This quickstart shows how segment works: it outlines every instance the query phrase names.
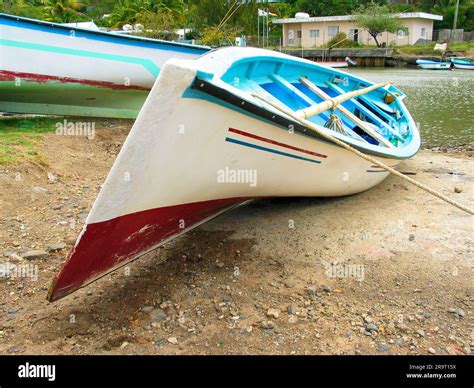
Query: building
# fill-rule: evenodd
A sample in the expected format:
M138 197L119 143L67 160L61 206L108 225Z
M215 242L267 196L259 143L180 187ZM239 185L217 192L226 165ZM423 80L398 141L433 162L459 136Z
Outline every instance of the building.
M340 32L344 32L349 38L362 44L375 45L375 40L369 35L367 31L360 29L352 19L352 15L317 17L311 17L307 14L302 13L298 13L295 18L277 19L273 20L273 23L282 25L283 31L283 46L291 46L308 48L321 46L327 42ZM385 32L379 35L378 41L387 45L413 45L420 39L432 41L433 31L433 24L435 20L442 20L443 16L420 12L396 14L407 28L407 32L402 30L397 33L393 33Z

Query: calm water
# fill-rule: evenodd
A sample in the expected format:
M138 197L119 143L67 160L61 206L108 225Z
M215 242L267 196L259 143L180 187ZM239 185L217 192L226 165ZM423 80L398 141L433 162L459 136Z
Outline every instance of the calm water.
M374 82L394 81L395 85L407 95L405 102L420 130L424 144L433 146L448 145L474 144L474 70L436 71L418 69L380 68L350 68L350 72Z

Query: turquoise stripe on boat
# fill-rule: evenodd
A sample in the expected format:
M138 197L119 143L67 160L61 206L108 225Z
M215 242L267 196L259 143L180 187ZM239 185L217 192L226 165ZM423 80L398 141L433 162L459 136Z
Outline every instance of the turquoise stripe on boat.
M284 156L290 157L296 159L310 162L318 164L322 163L318 160L314 160L307 158L291 154L279 151L264 147L253 144L230 138L226 137L225 141L248 147L253 148L267 152L278 154Z
M148 71L156 78L160 72L160 68L152 61L148 59L126 56L86 51L52 46L39 44L8 40L4 39L0 39L0 45L42 51L51 52L68 55L87 57L121 62L135 64L143 66Z

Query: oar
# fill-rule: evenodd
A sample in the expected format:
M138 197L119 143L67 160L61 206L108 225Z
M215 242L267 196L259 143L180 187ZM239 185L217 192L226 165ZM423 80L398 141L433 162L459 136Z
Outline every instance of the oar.
M252 93L251 95L278 110L316 133L320 136L340 146L362 158L405 180L421 189L446 202L474 216L474 210L467 207L434 190L411 178L406 176L398 171L369 155L363 153L328 133L324 129L320 128L315 124L297 115L296 112L289 110L258 95L259 94Z
M341 105L337 105L336 108L338 110L348 118L356 124L365 132L369 135L374 138L387 147L392 148L396 147L392 143L373 129L364 121L359 118L347 109ZM307 87L313 92L325 100L331 98L331 97L305 77L303 77L298 80Z
M370 111L366 112L371 116L377 118L380 125L390 132L401 141L405 143L405 139L396 131L378 116L374 113ZM342 89L336 85L330 82L326 82L326 85L331 89L339 93L343 93ZM360 110L360 102L354 101L355 105L359 107Z
M383 87L391 83L380 83L382 84L377 84L358 90L342 94L333 98L330 98L320 103L298 111L294 113L296 113L297 117L305 119L314 116L323 112L327 110L334 109L338 105L353 98L366 94L372 91Z

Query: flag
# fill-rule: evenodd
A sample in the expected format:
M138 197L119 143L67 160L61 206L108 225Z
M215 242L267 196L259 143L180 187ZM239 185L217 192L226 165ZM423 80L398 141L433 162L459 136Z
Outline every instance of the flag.
M272 17L276 17L278 16L277 11L270 9L268 9L268 16Z
M278 16L276 12L277 11L271 10L267 10L267 11L259 9L258 10L258 16L261 17L276 17Z

